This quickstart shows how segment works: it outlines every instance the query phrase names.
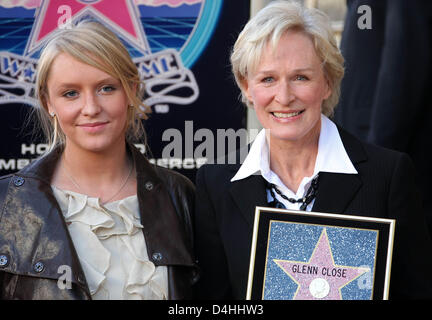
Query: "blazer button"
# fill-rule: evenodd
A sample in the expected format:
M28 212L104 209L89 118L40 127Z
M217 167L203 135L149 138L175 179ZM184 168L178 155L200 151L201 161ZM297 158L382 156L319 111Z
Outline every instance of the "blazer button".
M152 190L154 186L152 182L149 181L145 183L145 188L149 191L151 191Z
M40 273L44 270L45 267L43 263L41 262L37 262L34 266L33 268L35 272Z
M194 269L192 272L192 279L191 277L192 284L196 283L199 280L200 276L199 272L198 271Z
M152 259L155 261L161 261L163 257L161 253L157 252L155 252L154 254L153 252Z
M16 187L19 187L23 185L25 181L24 178L20 177L14 177L13 182Z
M0 255L0 267L2 268L7 266L9 261L7 256L5 255Z

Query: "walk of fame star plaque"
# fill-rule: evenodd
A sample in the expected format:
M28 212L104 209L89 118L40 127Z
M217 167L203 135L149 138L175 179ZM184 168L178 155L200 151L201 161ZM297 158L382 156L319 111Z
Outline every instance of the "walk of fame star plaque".
M298 211L261 207L256 207L247 293L247 299L278 300L357 300L388 299L395 220L322 213Z

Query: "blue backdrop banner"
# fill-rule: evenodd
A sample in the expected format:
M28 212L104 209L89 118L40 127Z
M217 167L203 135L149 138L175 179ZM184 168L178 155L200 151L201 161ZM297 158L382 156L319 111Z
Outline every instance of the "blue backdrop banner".
M245 126L245 109L239 101L239 94L230 71L229 54L238 33L249 18L249 0L224 1L220 0L85 0L20 0L0 2L0 107L3 111L0 120L2 142L0 148L0 175L17 171L46 151L47 147L41 137L35 136L32 122L26 122L30 109L38 106L34 93L34 89L38 59L41 49L60 28L67 28L83 19L94 19L104 24L116 33L126 46L138 68L146 87L145 104L153 108L150 118L145 121L149 149L148 156L152 162L179 171L193 180L197 168L207 161L220 157L234 146L224 148L231 136L239 137L238 132ZM144 145L138 145L144 153ZM234 144L241 144L238 138Z

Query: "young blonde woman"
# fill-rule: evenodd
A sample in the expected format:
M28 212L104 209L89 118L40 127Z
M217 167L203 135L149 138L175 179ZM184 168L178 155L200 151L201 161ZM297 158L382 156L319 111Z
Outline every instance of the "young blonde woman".
M191 218L194 190L193 184L186 178L172 171L154 166L134 147L133 143L145 139L141 118L146 118L146 109L141 105L142 87L137 69L120 40L108 29L96 22L82 22L76 27L59 31L44 49L39 60L37 78L37 95L40 101L39 118L51 147L48 153L18 173L0 178L0 297L4 299L180 299L190 297L190 288L196 276L193 256Z

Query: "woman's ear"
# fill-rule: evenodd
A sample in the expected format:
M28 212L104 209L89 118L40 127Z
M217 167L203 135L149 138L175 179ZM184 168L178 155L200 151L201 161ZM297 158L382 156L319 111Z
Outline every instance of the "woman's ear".
M138 91L139 90L141 90L139 89L143 87L140 87L140 83L133 82L130 87L133 94L136 95Z
M56 113L55 114L55 109L52 105L49 100L45 95L44 98L47 108L47 110L50 116L53 117Z
M136 96L138 88L138 84L136 83L131 83L130 88L132 96ZM133 101L128 101L128 105L133 105Z
M247 78L244 78L240 80L241 91L248 101L252 101L252 97L250 93L249 86Z
M325 77L327 86L326 91L324 95L323 100L325 100L329 98L332 93L332 89L330 83L330 82L327 77L327 76Z
M132 83L131 89L134 95L136 95L138 89L136 88L138 88L138 84L136 83Z

